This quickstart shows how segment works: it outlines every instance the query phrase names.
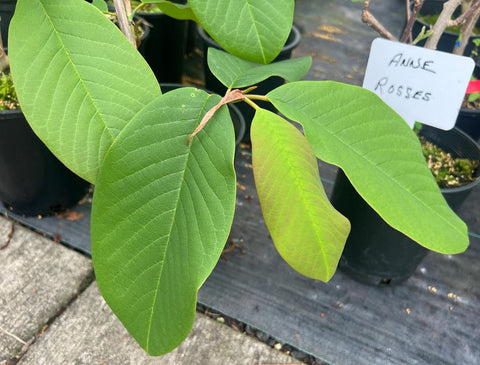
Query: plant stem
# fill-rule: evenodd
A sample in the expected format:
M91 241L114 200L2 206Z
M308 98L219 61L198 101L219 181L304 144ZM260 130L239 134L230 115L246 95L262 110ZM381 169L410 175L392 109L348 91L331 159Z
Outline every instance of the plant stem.
M206 113L199 124L196 128L188 138L187 140L187 144L190 144L191 140L196 134L202 130L207 123L213 116L218 109L222 106L235 101L241 100L245 100L245 97L240 89L236 89L231 91L228 91L222 99Z
M476 23L480 16L480 0L476 0L470 7L465 14L469 13L469 16L465 18L468 20L462 25L460 33L461 35L460 42L456 43L453 50L453 54L463 55L466 47L475 27Z
M370 0L365 0L364 3L364 7L362 11L362 16L361 18L363 22L375 30L381 36L384 38L394 41L398 41L398 39L389 32L369 11L370 5Z
M246 97L252 100L260 100L268 102L270 102L270 101L267 96L261 95L251 94L247 94Z
M128 19L125 2L122 0L113 0L115 9L117 16L120 28L123 33L131 44L136 48L137 46L136 42L131 29ZM127 1L129 4L129 0L124 0Z
M453 27L458 26L465 23L468 19L470 19L473 13L477 10L480 5L480 1L479 0L475 0L470 7L466 8L465 9L462 5L462 14L455 19L448 22L447 27Z
M412 29L416 19L417 19L420 10L425 0L415 0L413 10L410 14L409 8L410 10L409 2L408 0L406 1L407 15L407 23L403 33L400 39L400 42L407 43L412 43Z
M252 101L249 97L246 97L244 100L246 103L254 109L256 110L259 109L259 106Z
M449 0L444 3L442 12L440 14L432 29L432 34L427 40L424 47L426 48L435 50L436 49L441 36L445 30L456 8L460 5L462 0Z

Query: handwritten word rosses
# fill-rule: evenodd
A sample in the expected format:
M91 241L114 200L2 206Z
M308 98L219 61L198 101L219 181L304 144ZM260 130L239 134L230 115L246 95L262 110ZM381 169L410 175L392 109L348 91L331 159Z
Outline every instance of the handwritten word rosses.
M363 87L373 91L402 116L411 127L417 121L443 129L451 129L454 125L475 63L470 58L432 50L378 38L372 44L365 77Z

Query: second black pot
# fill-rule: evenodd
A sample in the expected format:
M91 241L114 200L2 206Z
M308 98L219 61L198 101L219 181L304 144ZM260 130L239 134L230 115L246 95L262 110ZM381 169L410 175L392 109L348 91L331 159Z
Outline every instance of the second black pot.
M339 268L348 275L359 282L380 286L394 285L403 282L413 274L420 263L429 251L406 236L388 225L365 201L357 192L343 172L339 169L331 198L332 205L341 213L350 220L352 228L339 264ZM464 133L457 129L446 131L431 127L424 126L421 131L421 135L456 157L464 157L474 159L480 159L480 147ZM471 191L480 184L480 178L474 182L462 187L450 189L442 189L442 193L452 209L457 212ZM477 169L476 176L480 176L480 170Z
M459 113L458 118L457 116L456 126L467 134L476 141L480 141L480 109L472 109L462 108Z
M149 36L145 40L139 50L151 68L159 82L166 82L177 83L181 82L184 71L188 21L174 19L162 13L139 13L139 16L151 25Z
M4 203L7 208L17 214L30 216L45 215L66 209L77 203L89 190L90 184L79 177L64 166L47 148L33 132L25 119L21 110L0 111L0 201Z

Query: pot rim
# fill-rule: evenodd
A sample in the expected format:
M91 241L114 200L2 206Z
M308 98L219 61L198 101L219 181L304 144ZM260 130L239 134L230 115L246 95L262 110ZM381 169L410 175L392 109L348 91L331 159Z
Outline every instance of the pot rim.
M428 23L417 17L417 18L415 21L419 23L423 26L425 26L428 30L428 28L431 24ZM443 32L443 34L447 34L451 36L458 37L459 33L455 32L445 29ZM475 38L480 38L480 35L478 34L472 34L470 38L470 39ZM440 0L432 0L435 1L444 3L446 1ZM411 7L413 7L413 1L411 1ZM421 11L423 9L420 9L420 13ZM427 14L430 15L434 15L432 14Z
M453 194L461 192L472 189L479 185L480 185L480 167L477 167L476 174L477 175L475 180L465 185L459 187L449 188L440 188L442 194ZM464 141L477 150L477 153L480 157L480 146L467 134L461 130L457 127L455 127L448 132L454 133L460 136ZM427 126L425 127L432 128L436 128ZM446 132L448 131L443 131Z
M293 49L297 47L300 42L301 38L301 33L298 27L293 23L289 37L292 36L291 40L287 39L286 43L282 48L279 54L287 53L292 51ZM223 49L214 39L210 37L210 36L201 26L197 24L197 32L205 43L212 47L219 49Z

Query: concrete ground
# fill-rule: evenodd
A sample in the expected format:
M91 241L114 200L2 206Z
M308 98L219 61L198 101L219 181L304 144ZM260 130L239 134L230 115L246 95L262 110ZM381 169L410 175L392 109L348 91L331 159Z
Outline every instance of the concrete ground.
M147 356L125 329L104 301L95 282L91 260L83 255L61 245L0 216L0 334L0 365L22 364L47 365L64 364L202 364L235 365L298 364L298 361L283 353L204 315L198 313L192 332L180 347L165 356L156 358Z

